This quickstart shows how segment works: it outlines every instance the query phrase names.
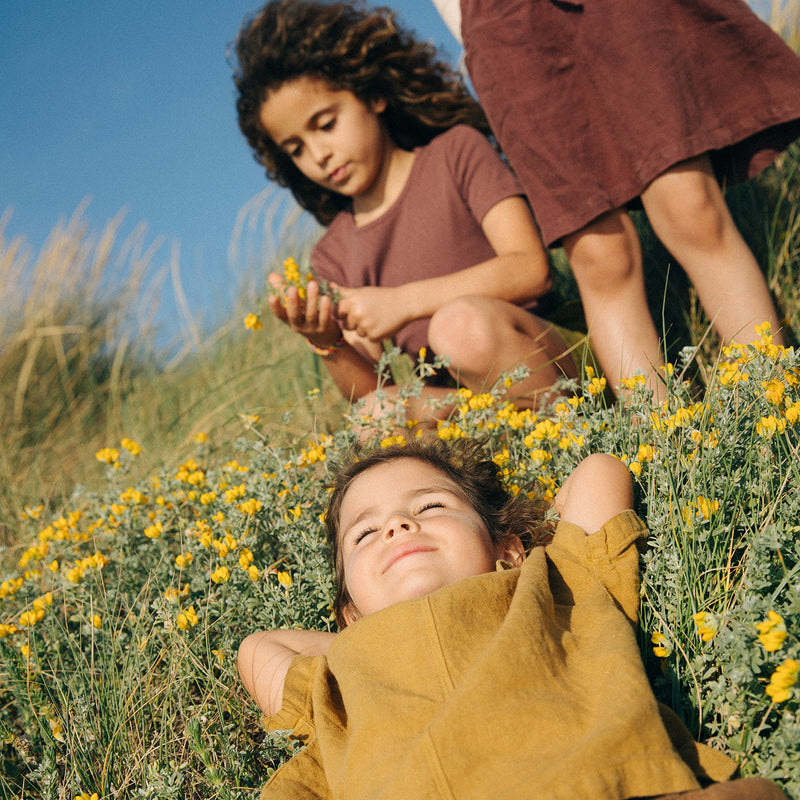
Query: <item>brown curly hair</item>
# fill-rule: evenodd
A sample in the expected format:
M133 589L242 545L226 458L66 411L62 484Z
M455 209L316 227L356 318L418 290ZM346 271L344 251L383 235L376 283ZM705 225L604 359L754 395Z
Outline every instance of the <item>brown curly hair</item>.
M395 22L395 14L388 8L366 10L353 3L329 3L310 0L275 0L266 4L254 18L245 21L234 46L239 66L234 68L239 126L269 178L290 189L301 206L310 211L321 224L328 225L339 211L350 207L350 199L316 184L299 171L289 156L273 143L260 123L260 109L268 93L301 76L323 79L335 90L349 90L365 105L382 98L388 105L381 118L396 146L409 150L429 142L434 136L462 122L491 135L483 111L469 92L461 75L436 57L435 47L418 41Z
M335 475L326 516L327 535L336 574L337 591L334 603L337 624L341 629L347 626L343 611L352 600L346 585L339 538L339 525L341 508L346 492L357 477L373 467L403 458L415 459L432 466L444 474L458 486L464 498L482 519L493 542L498 543L514 536L519 537L526 551L551 539L552 529L543 519L546 503L530 499L525 492L512 493L503 479L500 468L487 454L481 441L466 438L447 441L436 438L410 440L406 443L364 452L357 445Z

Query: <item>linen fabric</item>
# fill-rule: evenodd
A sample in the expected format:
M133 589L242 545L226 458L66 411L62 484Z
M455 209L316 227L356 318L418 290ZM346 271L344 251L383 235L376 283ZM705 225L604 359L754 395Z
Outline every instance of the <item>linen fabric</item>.
M428 145L415 149L415 159L405 186L394 204L380 217L362 226L356 226L351 212L340 212L312 251L310 264L320 277L347 287L377 286L394 287L418 280L447 275L494 257L495 253L482 231L481 223L486 213L501 200L522 194L522 189L489 141L478 130L459 124L434 138ZM417 319L401 328L394 337L395 344L416 359L420 348L428 346L427 335L429 319ZM524 307L533 309L536 303Z
M635 626L639 601L638 552L648 532L633 511L626 511L589 536L576 525L561 522L551 544L535 549L521 566L461 580L421 599L403 602L361 619L337 636L326 657L296 657L287 674L281 711L267 721L269 728L291 730L309 746L276 772L262 792L262 799L413 800L574 800L577 796L610 800L698 789L700 779L725 780L732 774L734 763L724 755L695 743L675 716L665 711L664 720L647 680L636 641Z
M743 180L757 174L800 135L800 61L787 45L740 0L468 0L461 0L461 29L468 72L496 136L524 188L548 247L606 212L636 199L654 178L681 161L708 152L721 180Z

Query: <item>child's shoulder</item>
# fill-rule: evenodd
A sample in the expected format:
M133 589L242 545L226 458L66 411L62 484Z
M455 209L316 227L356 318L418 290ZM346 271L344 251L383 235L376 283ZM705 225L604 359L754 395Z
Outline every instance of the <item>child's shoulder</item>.
M449 150L456 146L467 147L481 147L485 146L492 147L485 135L475 128L467 124L459 123L437 135L431 140L427 146L429 148L445 148Z

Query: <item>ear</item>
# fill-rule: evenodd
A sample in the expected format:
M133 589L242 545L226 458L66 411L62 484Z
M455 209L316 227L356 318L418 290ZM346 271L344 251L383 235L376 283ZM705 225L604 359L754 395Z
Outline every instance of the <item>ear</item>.
M355 606L349 601L342 609L342 616L348 626L360 619L361 615Z
M497 550L498 558L506 561L516 567L521 565L525 559L526 555L524 546L519 536L515 535L510 535L497 544Z
M372 112L376 114L380 114L384 112L387 108L388 104L385 98L378 98L370 101L369 107Z

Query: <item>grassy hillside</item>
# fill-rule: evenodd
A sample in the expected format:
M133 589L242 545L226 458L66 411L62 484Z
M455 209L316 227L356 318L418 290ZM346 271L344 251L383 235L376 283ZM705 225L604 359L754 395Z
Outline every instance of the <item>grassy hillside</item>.
M261 627L332 627L332 580L320 520L331 470L355 437L352 418L305 344L262 314L263 329L246 331L244 316L263 310L265 269L256 267L228 324L216 331L198 331L187 308L185 342L168 357L158 351L151 312L160 288L177 271L176 255L145 246L142 230L118 242L119 219L99 233L89 231L77 212L36 257L0 234L0 556L0 796L10 798L250 798L297 744L265 730L236 678L235 651L242 636ZM603 377L588 373L537 413L519 411L505 401L503 381L481 396L461 391L457 410L436 432L441 438L481 437L513 487L548 500L581 457L592 451L613 452L627 464L637 484L637 509L652 531L644 571L639 641L655 692L681 715L694 734L735 757L743 774L769 775L800 800L800 351L776 347L764 328L756 345L720 349L683 276L640 218L654 317L663 321L671 364L668 402L655 408L634 378L626 405L605 403ZM800 336L800 150L795 147L758 180L728 196L739 224L761 262L794 343ZM246 209L238 243L246 261L261 263L265 208ZM566 303L578 298L562 254L555 252L558 286ZM788 30L797 31L796 3L775 5ZM306 238L290 239L285 244L301 260ZM377 444L386 434L376 422L371 435Z

